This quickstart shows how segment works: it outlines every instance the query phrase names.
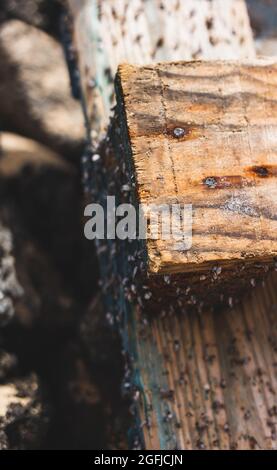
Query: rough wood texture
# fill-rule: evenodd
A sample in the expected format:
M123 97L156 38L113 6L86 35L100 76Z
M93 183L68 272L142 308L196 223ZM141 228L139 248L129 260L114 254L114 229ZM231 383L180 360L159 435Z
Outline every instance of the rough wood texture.
M113 301L106 297L107 312L111 312L113 303L116 307L116 314L121 320L121 330L127 363L130 367L126 366L125 389L129 389L134 399L134 409L138 411L131 445L138 448L142 445L148 449L235 448L276 448L276 396L274 391L277 374L276 367L276 276L272 275L264 287L256 288L251 299L246 300L241 307L218 313L204 312L200 315L174 315L174 306L165 318L152 317L124 298L124 284L115 281L116 292ZM211 23L206 24L203 2L180 2L181 8L191 5L195 12L193 29L190 10L181 18L173 6L179 2L168 1L162 10L157 9L159 3L155 1L148 2L150 17L155 18L155 25L148 28L147 15L143 2L129 2L129 8L141 4L142 36L147 43L144 48L136 48L136 43L130 35L133 30L128 22L125 29L126 41L122 45L122 29L116 16L106 13L98 16L99 6L94 0L84 2L69 0L74 16L73 36L80 69L89 128L96 144L99 139L98 130L106 127L110 93L109 87L99 88L106 66L113 62L117 66L116 58L120 53L120 61L130 61L131 54L135 51L141 55L140 63L147 64L158 34L163 36L169 24L176 34L177 42L181 44L185 31L189 31L189 40L177 52L164 41L160 42L159 55L152 60L178 60L194 58L205 58L201 50L197 52L197 38L202 37ZM209 58L245 58L253 55L254 48L244 2L238 1L228 2L215 0L207 3L211 9L212 23L222 21L222 10L226 12L227 24L220 34L228 34L230 41L219 54L212 55L216 45L212 43ZM101 249L100 258L104 287L108 290L111 283L111 273L105 252ZM96 48L100 25L105 22L109 25L105 32L105 40L111 41L114 35L113 48ZM88 157L85 165L86 185L92 189L93 183L89 180ZM240 23L245 25L244 34L247 39L237 46L241 30ZM121 2L105 1L105 9L110 10ZM229 13L233 7L238 12L237 17ZM93 170L101 172L98 161ZM107 190L103 177L103 194ZM94 93L98 93L99 100L94 99ZM168 9L172 10L172 15L168 15Z
M193 62L165 63L147 67L120 66L116 79L117 103L108 141L113 143L110 151L107 142L101 159L106 171L105 183L108 187L108 194L115 194L118 203L133 203L137 208L139 203L144 206L144 217L149 239L128 245L130 259L123 270L122 259L127 248L117 242L116 251L120 254L116 270L125 284L130 296L141 305L148 304L148 312L164 311L173 305L180 310L188 306L195 309L222 304L232 305L274 266L277 253L276 232L276 186L275 182L276 152L276 131L277 115L274 104L277 93L276 80L276 66L272 60L254 61L250 63L232 62ZM192 217L185 221L186 215L173 214L171 210L175 204L192 206ZM147 209L155 207L161 217L151 218ZM172 225L179 229L177 240L170 231ZM188 235L192 228L191 245L187 246ZM157 239L152 239L152 232L159 234ZM167 223L166 238L162 237ZM142 252L144 264L138 258ZM137 272L135 280L132 275L136 268Z
M277 167L277 64L269 60L243 64L236 62L197 62L161 64L151 67L120 66L118 77L118 100L124 106L122 121L126 119L127 133L131 150L131 165L134 169L139 203L151 205L191 204L193 209L192 234L192 247L188 250L184 249L185 241L164 240L160 229L158 240L147 240L148 269L150 273L164 274L203 270L209 265L219 264L224 266L251 259L253 263L271 260L277 255L277 189L276 185ZM184 133L180 136L174 134L177 129Z
M156 318L146 327L136 325L138 332L131 337L136 343L136 353L133 364L134 370L139 371L140 387L141 392L139 403L146 449L277 449L276 429L277 402L276 398L277 372L276 365L277 315L276 277L273 276L247 300L238 308L221 312L213 313L206 311L201 314L173 315L166 318Z

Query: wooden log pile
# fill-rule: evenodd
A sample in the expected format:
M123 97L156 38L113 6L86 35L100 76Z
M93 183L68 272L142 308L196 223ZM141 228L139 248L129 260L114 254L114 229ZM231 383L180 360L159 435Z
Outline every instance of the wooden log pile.
M268 252L259 245L264 229L274 230L274 215L264 226L262 214L249 214L257 204L265 209L274 208L274 176L267 178L276 163L276 156L267 145L267 139L274 139L274 133L259 139L255 126L276 126L276 109L271 101L269 115L265 115L265 101L276 92L275 66L236 65L219 63L216 73L212 64L175 62L199 59L254 59L254 45L245 3L239 0L235 2L201 2L201 8L190 2L151 2L151 13L144 2L107 1L103 5L93 0L68 0L72 21L73 46L78 60L91 147L84 161L85 183L95 200L104 203L111 192L122 202L146 200L178 201L184 188L197 203L199 225L202 202L202 216L209 246L202 246L203 260L199 252L172 257L171 246L163 245L161 240L147 243L139 254L134 244L109 242L98 246L107 316L119 324L126 360L124 387L133 399L134 423L131 444L132 448L161 449L261 449L276 448L276 426L274 421L276 376L276 276L269 277L264 285L255 288L252 295L236 307L219 311L203 308L194 313L179 307L175 286L170 302L163 302L170 290L171 279L195 265L201 269L196 274L198 287L204 281L205 290L220 286L217 295L227 292L227 300L231 307L238 291L236 286L231 302L228 287L237 276L235 271L239 265L246 274L239 277L242 288L253 285L257 273L267 271L268 262L274 263L276 244L269 234ZM153 276L160 272L163 282L154 286L162 300L159 305L148 284L145 288L146 302L138 302L137 286L142 279L135 253ZM116 116L106 136L111 107L114 103L112 78L121 62L137 65L120 67L118 75ZM242 228L245 234L243 241L249 257L239 249L237 234ZM272 200L267 204L264 199L267 182L273 187ZM222 80L206 79L223 69ZM251 113L249 95L253 95L253 104L258 113ZM192 234L200 248L201 231ZM223 211L228 217L220 227L220 215ZM171 64L148 65L160 61L175 61ZM203 216L210 200L210 217ZM184 40L183 30L189 31L189 41ZM224 236L230 229L234 229L226 242ZM198 47L207 33L205 47ZM148 18L156 18L156 29ZM223 200L229 202L228 207L222 207ZM229 158L221 154L225 149Z
M257 281L275 266L276 66L273 59L256 62L255 47L261 55L274 50L274 2L250 0L147 0L67 0L3 0L0 15L0 116L0 449L70 448L117 449L131 447L153 449L276 449L277 324L276 319L276 274L269 274L261 285ZM82 235L83 196L81 192L79 164L84 147L84 128L80 104L70 97L69 81L59 37L62 29L76 97L80 88L87 129L88 147L82 158L87 202L105 203L108 195L114 195L117 203L185 203L188 196L194 207L191 251L183 250L158 236L156 240L98 242L97 246L104 303L96 295L98 274L93 247ZM67 4L70 14L60 27L61 4ZM240 294L252 287L252 293L237 305ZM227 302L229 309L209 308ZM253 39L246 3L255 35ZM121 400L121 388L128 400Z

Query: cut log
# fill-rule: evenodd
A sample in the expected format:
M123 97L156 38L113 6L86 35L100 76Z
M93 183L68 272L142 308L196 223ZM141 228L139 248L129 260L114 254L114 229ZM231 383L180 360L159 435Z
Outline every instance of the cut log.
M174 244L172 238L164 240L160 229L157 240L147 242L147 259L150 273L166 274L202 270L209 264L219 262L225 265L250 258L255 262L271 259L277 255L276 223L277 207L277 150L277 62L261 60L247 64L220 62L198 62L163 64L151 67L120 66L117 80L117 100L119 104L121 139L125 148L130 148L128 167L133 168L139 204L191 204L193 208L193 226L192 249L183 251L182 242Z
M244 64L236 62L197 62L161 64L151 67L121 66L117 77L117 95L116 122L112 129L110 140L119 142L113 150L117 156L115 165L124 174L123 168L131 168L131 173L122 180L122 187L116 189L121 194L123 187L134 188L130 201L137 207L141 204L143 221L147 229L146 240L140 243L148 279L141 279L142 284L150 286L153 305L165 303L165 289L169 291L171 302L178 296L179 304L193 298L214 304L219 301L228 303L231 297L238 298L240 290L244 291L269 269L270 264L274 268L277 255L276 221L277 207L276 177L277 173L276 135L277 125L277 65L271 59ZM114 187L114 174L109 178ZM121 134L117 140L112 133ZM121 198L122 202L126 202L126 197ZM148 292L144 297L151 297Z
M160 449L231 449L276 448L276 428L274 417L276 410L276 352L277 336L276 313L276 275L269 278L264 287L256 288L252 297L235 309L218 312L204 311L200 314L178 313L175 301L163 316L154 316L146 309L142 310L130 297L115 268L113 243L106 247L100 247L99 254L102 273L104 298L108 317L119 323L126 360L124 389L130 392L136 412L130 445L135 448ZM161 2L147 2L106 1L101 4L93 0L68 0L73 17L73 39L78 59L83 87L83 96L92 145L96 146L107 126L112 86L107 87L107 71L111 66L111 78L120 62L147 64L154 61L169 60L188 60L194 58L242 59L254 56L254 47L245 4L241 1ZM89 167L92 154L87 156L84 168L86 184L95 195L95 179L101 189L100 199L104 199L107 193L106 168L112 157L105 141L102 159L94 158L93 168ZM218 34L222 48L216 51L216 42L207 35L216 23L222 26ZM199 50L198 45L202 38L209 49ZM151 56L153 46L158 44L158 55ZM142 48L137 41L137 31L141 36ZM110 46L96 47L105 40ZM121 259L128 261L126 250ZM188 30L188 41L182 41ZM89 179L92 171L94 178ZM110 314L115 311L115 318Z

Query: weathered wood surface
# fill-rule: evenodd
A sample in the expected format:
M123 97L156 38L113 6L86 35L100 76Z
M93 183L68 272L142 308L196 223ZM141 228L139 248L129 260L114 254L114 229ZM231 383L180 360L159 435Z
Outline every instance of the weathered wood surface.
M277 109L275 105L277 94L277 67L273 59L247 62L205 61L162 63L157 65L140 67L121 65L116 80L117 100L114 122L109 133L110 140L113 144L112 158L101 158L106 168L109 194L117 193L118 203L133 202L137 208L140 203L148 237L133 249L133 255L141 249L145 263L130 286L143 305L147 303L152 312L163 311L178 300L178 309L190 306L197 308L218 304L230 305L238 302L241 295L254 286L274 266L277 254L276 223L277 208L276 177L277 156L276 151ZM121 275L131 279L136 261ZM173 212L176 207L182 209L189 205L190 213ZM127 186L129 190L129 200L121 189ZM121 272L120 261L116 271Z
M117 282L114 303L120 306L115 313L123 318L121 325L123 345L130 368L126 370L126 387L133 392L134 406L137 411L137 430L139 437L132 445L136 447L143 445L148 449L235 448L251 449L256 448L276 448L276 348L277 333L276 326L276 275L272 275L263 287L256 288L251 298L235 309L217 313L204 312L200 315L174 315L174 306L166 317L152 317L124 299L124 284ZM163 35L169 24L176 34L177 42L181 44L186 30L190 31L189 41L175 52L166 42L162 41L158 56L150 60L177 60L206 57L196 46L197 40L206 30L203 2L189 2L195 10L195 30L192 26L189 9L186 16L180 17L173 7L177 2L167 2L163 10L157 10L158 1L148 2L151 18L155 18L155 27L148 28L147 15L143 2L128 2L131 9L138 4L142 5L142 38L155 38L143 48L136 48L136 43L130 35L132 30L130 21L125 24L125 41L123 46L121 21L106 12L98 15L99 4L93 0L84 2L69 0L73 15L73 34L81 75L89 127L95 146L99 140L99 130L106 128L110 100L110 90L103 78L106 67L112 62L117 66L116 59L120 53L120 61L139 62L130 59L134 50L141 56L140 63L148 63L152 44L156 44L156 34ZM254 48L244 2L239 1L229 2L215 0L209 3L213 23L222 21L222 10L226 11L227 23L219 36L227 34L231 41L214 58L243 58L252 57ZM109 42L114 34L113 48L96 48L103 23L110 25L105 32L105 40ZM102 249L101 264L105 288L109 281L109 265ZM105 1L105 8L111 11L116 4L118 12L122 2ZM242 29L247 40L238 42ZM213 58L215 44L211 45L209 58ZM234 6L237 12L236 16L229 14ZM158 22L154 14L159 11ZM185 2L181 2L181 7L185 9ZM168 15L168 9L173 11L172 15ZM112 301L107 308L112 309Z
M143 429L146 449L202 449L259 449L276 448L276 386L277 377L276 370L277 310L276 277L273 276L242 305L233 310L214 313L206 311L200 315L195 314L152 319L150 326L138 328L138 333L131 338L136 340L137 353L133 364L134 370L140 371L140 385L143 390L139 402L141 416L145 418Z
M175 204L191 204L193 209L192 230L192 247L186 250L186 240L162 239L162 223L158 220L159 238L147 240L148 273L164 274L203 270L218 263L224 266L251 259L253 263L271 260L277 255L277 182L277 63L272 60L263 60L250 63L226 62L211 62L165 63L148 67L120 66L118 76L118 101L122 103L122 125L126 125L131 149L131 165L134 169L139 203L171 206Z

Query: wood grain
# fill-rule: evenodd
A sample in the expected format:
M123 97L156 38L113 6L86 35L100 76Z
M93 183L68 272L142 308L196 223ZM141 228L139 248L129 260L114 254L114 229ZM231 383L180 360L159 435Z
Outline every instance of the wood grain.
M147 240L148 269L150 273L164 274L185 272L206 269L208 264L226 265L251 258L252 262L272 260L277 254L277 187L276 183L277 169L277 64L270 60L253 63L221 62L197 62L165 63L150 67L120 66L118 76L118 103L123 102L122 118L126 123L136 181L139 202L148 205L191 204L193 209L193 226L192 247L188 250L182 249L182 243L174 243L174 239L163 240L160 227L158 240ZM183 137L175 137L173 129L182 129Z
M222 312L214 312L206 311L201 314L172 315L164 318L153 318L149 326L139 330L136 344L138 353L133 365L135 370L141 369L141 394L139 402L141 413L145 418L143 429L146 449L277 449L276 422L277 407L276 392L277 378L276 361L277 317L276 276L268 279L267 284L254 292L251 298L235 309Z

